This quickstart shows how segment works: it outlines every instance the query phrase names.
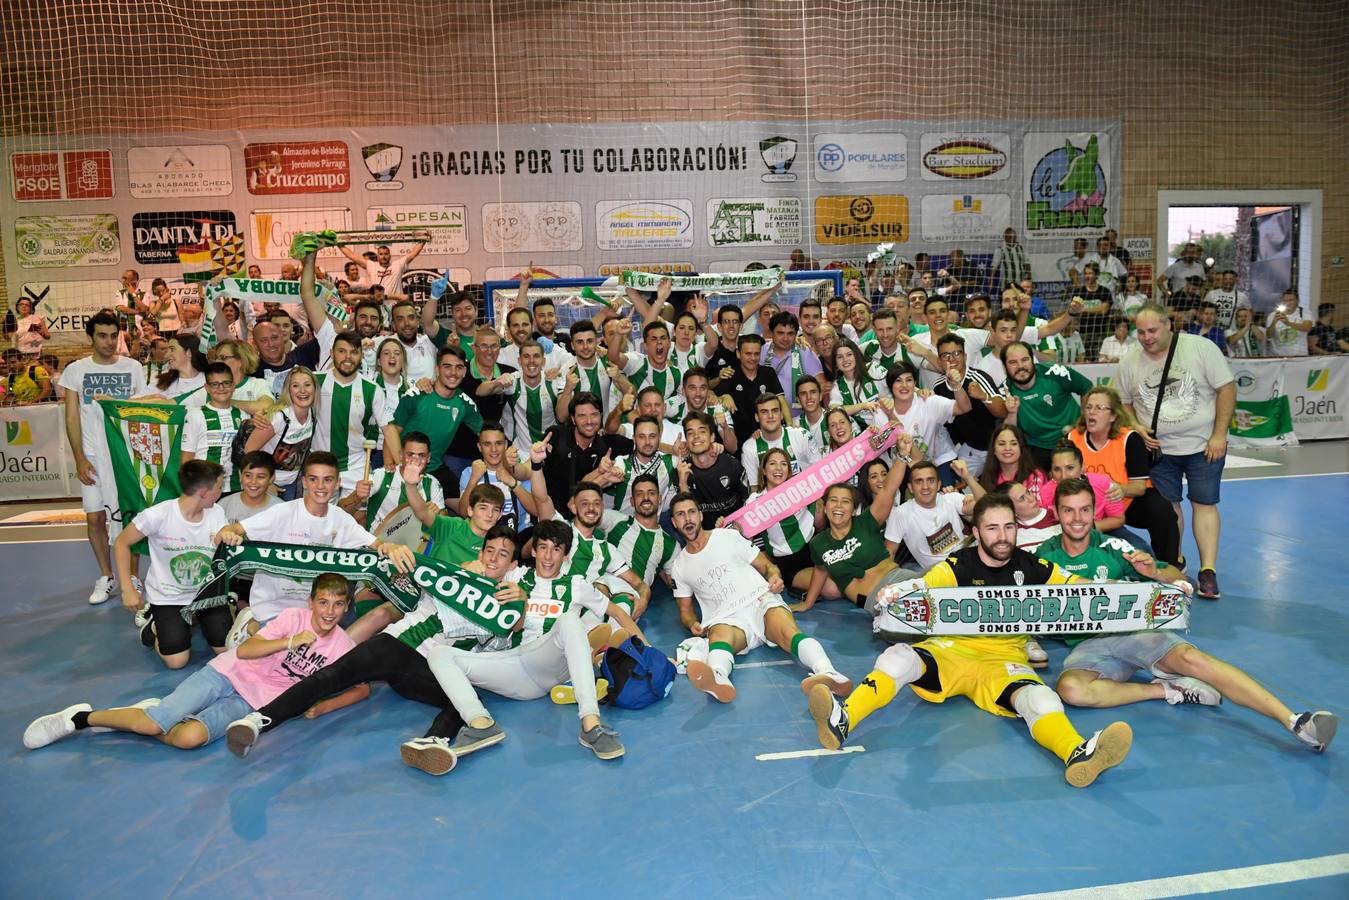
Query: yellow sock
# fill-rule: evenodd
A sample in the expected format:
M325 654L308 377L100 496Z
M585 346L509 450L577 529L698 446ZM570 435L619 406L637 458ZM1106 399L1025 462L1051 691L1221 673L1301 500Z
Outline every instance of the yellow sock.
M1052 752L1066 763L1076 747L1086 740L1077 732L1063 712L1053 712L1041 716L1030 728L1034 741Z
M843 706L849 717L849 729L853 728L872 713L888 704L896 696L898 688L893 678L880 670L872 670L858 685L844 702Z

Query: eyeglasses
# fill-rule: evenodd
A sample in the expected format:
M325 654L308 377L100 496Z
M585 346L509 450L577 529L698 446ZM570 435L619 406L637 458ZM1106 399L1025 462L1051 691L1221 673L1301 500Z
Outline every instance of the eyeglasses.
M215 381L213 382L209 381L205 384L208 388L223 389L228 389L233 388L234 384L230 381Z
M946 351L938 354L940 359L956 359L964 355L964 351Z

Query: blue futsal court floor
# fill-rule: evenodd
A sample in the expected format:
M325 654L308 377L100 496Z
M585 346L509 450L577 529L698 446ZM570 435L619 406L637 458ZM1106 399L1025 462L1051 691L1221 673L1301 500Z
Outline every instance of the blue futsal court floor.
M1066 785L1059 762L1032 742L1021 723L984 714L964 700L929 706L907 692L857 728L847 755L758 760L759 754L800 752L818 747L798 683L803 673L779 651L762 650L738 661L738 701L721 707L680 679L670 700L652 710L604 712L629 751L617 763L602 763L577 744L574 708L485 698L509 736L504 744L464 759L447 777L434 778L400 764L398 744L422 733L435 712L378 687L370 700L316 721L297 720L265 736L246 761L236 760L221 743L185 753L133 735L79 735L34 753L23 750L20 735L31 718L85 700L100 708L167 694L188 672L168 672L143 648L116 599L95 609L84 602L95 571L85 543L1 544L0 725L8 749L0 779L7 833L0 849L3 896L24 898L282 896L290 897L485 896L824 897L998 897L1173 878L1114 896L1172 896L1256 883L1241 896L1349 897L1349 735L1319 756L1268 720L1228 703L1217 709L1147 703L1116 710L1068 710L1083 734L1121 717L1132 725L1136 743L1127 761L1084 791ZM1349 596L1344 577L1349 517L1349 475L1226 482L1223 488L1222 601L1197 601L1191 635L1199 646L1247 670L1293 707L1349 714ZM883 645L871 639L863 614L835 602L800 617L803 630L820 637L838 667L856 679L866 673ZM645 628L669 652L682 635L664 589ZM1050 641L1051 685L1066 649ZM1068 896L1111 896L1096 889Z

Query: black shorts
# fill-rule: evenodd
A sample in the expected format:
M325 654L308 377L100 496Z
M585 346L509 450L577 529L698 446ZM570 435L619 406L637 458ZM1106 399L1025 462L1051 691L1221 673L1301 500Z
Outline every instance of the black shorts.
M787 556L771 556L772 562L779 568L785 588L790 590L798 573L814 567L809 545L801 550Z
M183 606L156 605L151 604L150 609L155 632L158 652L165 657L189 650L191 646L191 627L182 619ZM216 648L224 647L227 635L233 623L233 613L226 604L197 613L195 620L209 646Z

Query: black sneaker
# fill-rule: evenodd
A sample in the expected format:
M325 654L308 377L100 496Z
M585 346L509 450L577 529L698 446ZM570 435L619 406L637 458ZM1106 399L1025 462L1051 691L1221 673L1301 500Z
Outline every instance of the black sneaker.
M154 648L156 644L157 636L155 624L152 619L143 625L140 630L140 640L143 646L147 648Z
M1075 749L1066 764L1065 778L1071 785L1081 788L1092 784L1101 772L1122 762L1127 755L1132 743L1132 730L1126 722L1115 722L1095 734Z
M826 684L816 684L809 692L809 711L816 724L821 747L832 750L840 750L847 738L849 726L847 713L842 704Z
M1215 570L1211 568L1204 568L1198 573L1196 593L1202 598L1215 600L1221 597Z

